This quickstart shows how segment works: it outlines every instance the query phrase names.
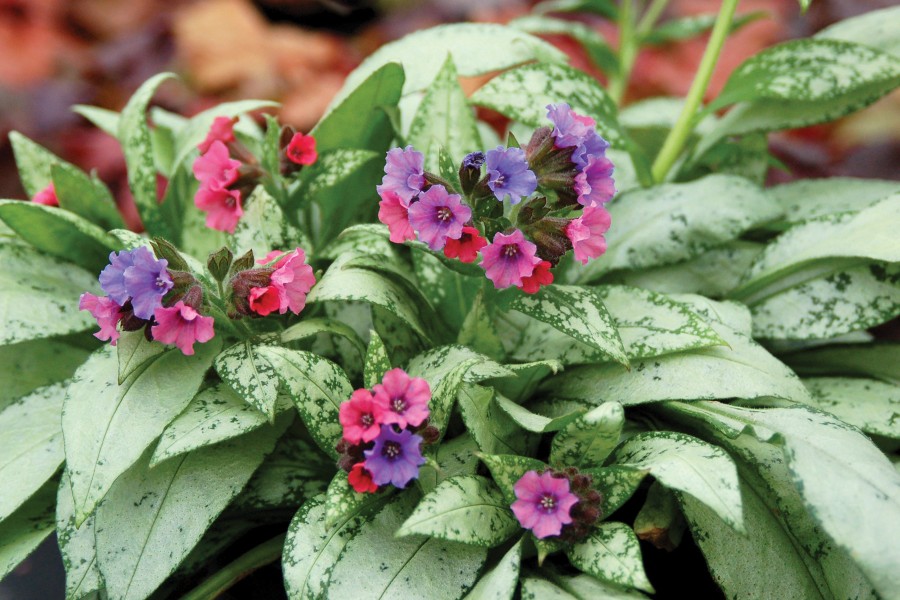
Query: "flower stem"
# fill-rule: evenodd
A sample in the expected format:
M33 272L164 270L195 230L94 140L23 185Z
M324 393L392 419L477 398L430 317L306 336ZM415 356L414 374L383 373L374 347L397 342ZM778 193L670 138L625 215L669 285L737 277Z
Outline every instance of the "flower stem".
M653 179L659 183L664 179L682 151L695 123L695 118L704 96L722 48L731 26L738 0L723 0L721 9L719 13L697 73L686 98L684 106L675 125L666 139L652 167Z
M640 20L637 26L636 32L639 41L643 39L652 29L668 4L668 0L653 0L653 1Z
M235 584L259 568L278 560L281 556L286 534L282 534L252 549L241 556L188 593L182 597L182 600L211 600L216 598Z
M634 0L623 0L620 7L618 21L620 38L618 54L619 60L619 71L609 84L609 94L617 105L621 104L622 99L626 90L637 51L637 40L635 34Z

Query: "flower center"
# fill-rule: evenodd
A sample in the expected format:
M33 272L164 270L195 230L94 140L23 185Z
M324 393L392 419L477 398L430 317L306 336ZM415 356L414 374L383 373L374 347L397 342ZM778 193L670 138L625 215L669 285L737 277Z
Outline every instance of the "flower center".
M544 511L548 513L552 512L555 508L557 503L556 497L548 494L542 497L539 503L541 507Z
M505 245L502 252L505 257L509 258L513 258L518 254L519 250L518 245L514 244Z
M161 277L163 276L158 276L155 283L156 288L161 290L166 288L167 284L167 282Z
M501 186L505 185L506 178L506 174L499 174L494 180L494 184L497 186Z
M388 441L384 443L382 451L382 455L389 459L393 460L400 456L402 452L402 448L400 444L396 442Z
M369 427L374 424L374 419L372 415L367 413L368 414L363 414L361 418L361 422L364 426Z
M445 222L449 221L452 218L453 214L449 207L439 207L436 212L438 220Z
M392 410L397 413L402 413L407 408L407 404L404 398L401 397L392 399L390 405Z

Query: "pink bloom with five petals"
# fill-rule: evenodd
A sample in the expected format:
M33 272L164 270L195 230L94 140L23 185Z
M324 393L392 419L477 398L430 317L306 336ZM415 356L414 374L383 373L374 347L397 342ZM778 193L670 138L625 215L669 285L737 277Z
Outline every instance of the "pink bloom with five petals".
M395 424L404 430L408 425L419 426L429 415L428 403L431 398L431 391L427 381L418 377L411 378L403 369L395 368L385 373L381 384L376 384L373 388L375 401L383 407L382 424Z
M205 222L207 226L213 229L230 233L234 233L237 224L243 214L240 191L227 189L215 182L210 185L204 185L199 188L194 199L195 206L207 214Z
M271 276L271 284L277 291L279 295L279 313L284 314L289 310L295 314L299 314L305 306L307 294L316 282L312 267L305 263L305 253L300 247L284 255L275 265L275 270Z
M195 342L205 343L214 337L213 318L202 315L193 308L179 301L171 307L160 307L155 310L154 317L157 322L151 329L153 339L165 344L174 344L186 355L194 355L193 346Z
M201 186L208 187L213 184L218 184L219 187L224 188L234 183L238 177L238 171L242 162L230 158L228 149L221 141L215 140L209 147L208 151L195 160L192 167L195 177L201 182Z
M224 143L234 142L236 138L233 131L233 127L238 122L238 117L230 117L221 116L215 118L206 137L198 146L200 153L205 154L213 143L217 141Z
M532 276L535 268L542 260L536 256L536 245L526 240L521 230L516 229L510 234L496 233L491 244L481 250L482 257L481 266L485 269L486 275L494 284L497 289L523 285L523 278Z
M571 492L568 479L554 477L549 471L540 475L533 470L525 473L514 485L514 492L517 499L510 507L523 528L530 529L538 539L560 535L563 525L571 523L570 510L580 499Z
M585 264L591 259L600 257L605 251L607 247L604 235L610 227L611 221L609 213L602 207L589 207L585 208L581 216L571 221L567 226L565 231L573 246L575 260Z
M380 193L382 199L379 203L378 220L388 226L390 234L390 241L394 243L402 243L407 240L411 240L416 238L413 228L409 220L409 202L393 191L382 189Z
M111 345L115 346L117 340L120 336L117 325L121 317L119 304L107 296L99 296L86 292L81 295L79 302L79 309L88 311L96 320L101 329L93 335L102 342L108 340Z
M354 391L349 400L342 403L339 409L339 421L343 428L343 437L348 443L355 444L366 443L374 440L379 435L385 411L383 404L377 401L368 389L359 389Z

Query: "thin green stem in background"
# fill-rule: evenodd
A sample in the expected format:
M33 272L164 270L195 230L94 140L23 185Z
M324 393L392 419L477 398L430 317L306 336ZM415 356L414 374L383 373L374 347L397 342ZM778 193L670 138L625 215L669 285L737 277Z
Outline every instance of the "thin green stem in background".
M635 34L634 0L623 0L620 7L618 23L620 36L618 53L619 61L619 68L618 72L609 84L609 92L616 105L620 104L627 86L637 51L637 40Z
M695 118L698 112L726 38L730 30L738 0L723 0L722 7L719 13L697 73L688 94L683 108L675 125L667 137L653 165L652 171L655 182L663 181L683 150L695 123Z
M636 32L639 42L650 32L665 9L668 4L668 0L653 0L651 4L642 17L637 26Z
M181 600L211 600L216 598L239 581L261 567L280 559L285 540L287 534L282 534L250 550L222 569L184 596Z

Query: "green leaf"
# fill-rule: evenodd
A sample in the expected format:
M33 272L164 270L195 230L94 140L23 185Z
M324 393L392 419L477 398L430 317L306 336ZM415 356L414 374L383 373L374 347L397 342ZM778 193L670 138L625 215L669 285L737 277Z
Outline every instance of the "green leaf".
M59 484L56 505L56 527L57 539L66 575L66 598L90 598L94 594L98 594L104 585L96 560L96 550L94 516L90 516L79 528L76 524L75 504L69 479L65 472Z
M370 330L370 339L368 347L365 353L364 383L365 387L370 388L381 382L384 374L392 368L392 364L382 341L376 332Z
M708 506L730 527L739 532L745 531L737 472L733 460L722 449L690 436L673 432L648 432L629 439L615 452L615 463L641 469L648 469L651 475L667 487L685 492Z
M418 481L422 490L429 492L446 479L461 475L474 475L478 466L478 446L473 437L467 433L465 433L449 441L444 441L439 444L434 452L432 460L420 467Z
M642 41L648 44L663 44L674 41L684 40L695 37L712 29L718 15L713 14L702 14L672 19L665 22L646 35ZM729 30L730 35L747 24L768 16L764 11L754 11L754 12L738 16L733 22Z
M518 582L522 553L523 541L521 540L508 550L495 566L489 571L481 576L473 589L465 596L465 600L512 600Z
M750 310L743 304L733 301L715 301L701 295L693 294L673 294L668 297L687 306L698 315L709 322L716 322L724 325L737 332L749 337L752 329Z
M797 400L805 399L808 395L803 385L793 372L747 336L739 333L720 323L710 323L728 345L657 357L633 362L630 371L616 364L575 367L544 382L541 387L559 400L572 400L596 405L606 401L615 401L627 406L662 400L744 398L748 399L770 397Z
M784 217L776 223L768 226L785 229L791 226L801 224L806 221L839 213L854 212L867 208L896 192L900 191L900 183L895 181L872 179L861 179L846 177L832 177L820 179L803 179L769 188L765 191L780 204L784 211Z
M366 598L422 597L436 600L445 599L452 600L462 597L474 583L486 557L487 549L418 535L397 539L393 534L411 514L416 499L415 495L408 493L399 497L378 513L372 521L363 525L358 534L349 541L332 571L327 587L327 598L335 600ZM373 555L372 548L379 548L378 554Z
M335 526L348 516L356 514L367 506L372 506L390 495L394 490L387 486L373 493L358 493L349 485L347 472L339 469L329 483L324 495L324 522L327 529Z
M622 406L614 401L596 407L569 424L555 435L551 446L550 459L551 464L564 466L591 467L599 466L618 444L625 418Z
M520 525L512 513L502 494L492 481L475 475L464 475L446 479L420 501L416 508L396 532L397 538L418 534L485 547L494 547L502 544L520 530Z
M302 235L285 217L277 201L261 186L257 186L246 201L246 208L236 227L233 235L227 237L227 244L236 256L240 256L252 249L256 258L263 258L273 250L291 251L298 245L309 246L304 241Z
M634 530L639 539L653 544L656 548L672 552L680 545L686 526L685 520L678 506L674 492L666 488L657 481L649 487L646 499L634 522ZM722 525L727 528L723 521Z
M263 426L268 422L267 418L224 384L217 384L202 391L195 396L181 414L168 425L162 434L151 459L151 468L167 459L207 446L240 436ZM281 412L291 407L290 399L280 398L276 405L276 412Z
M117 361L113 349L107 346L96 351L78 370L68 388L62 415L62 427L65 438L66 468L72 483L78 523L83 522L109 490L115 480L134 463L163 430L190 403L220 345L214 341L199 347L194 356L183 356L179 350L170 350L131 375L121 386L117 384Z
M9 574L37 548L41 542L53 533L55 528L54 513L56 481L46 483L29 501L0 523L0 581Z
M854 17L842 20L827 27L815 34L815 38L841 40L862 44L879 50L900 58L900 44L895 33L900 23L900 7L894 7L869 11Z
M89 176L77 169L73 169L60 165L52 165L51 172L55 191L61 208L68 210L96 224L105 230L120 228L125 226L114 199L106 185L95 176Z
M166 223L163 219L157 195L156 169L150 130L147 121L147 107L157 88L166 80L174 77L173 73L161 73L147 80L134 94L123 109L118 123L117 137L121 143L127 166L129 184L144 226L150 234L171 237L171 232L175 231L177 223Z
M115 239L97 226L73 213L53 207L27 202L0 200L0 218L25 241L41 251L74 263L89 270L98 272L107 264L110 250L117 250L119 245Z
M338 343L345 342L354 349L359 359L366 355L366 347L357 333L352 327L340 320L326 317L311 317L297 323L282 331L280 335L280 340L283 344L323 334L330 334L344 339L335 339Z
M577 112L595 119L597 132L615 148L625 148L625 138L618 121L616 104L594 78L576 69L559 64L545 63L533 63L509 70L495 77L473 94L469 101L473 104L490 108L526 125L537 128L551 124L547 117L546 105L565 101Z
M4 409L18 399L44 386L68 379L89 355L89 351L83 348L68 345L64 341L48 339L22 342L16 344L0 346L0 362L4 367L0 372L0 410Z
M617 269L642 269L685 261L735 239L747 230L777 218L781 215L781 208L760 189L745 179L727 175L711 175L692 182L680 184L665 184L651 188L634 190L618 196L608 207L614 225L606 235L609 250L604 257L590 263L585 267L576 266L566 275L569 281L588 282L596 279L605 272Z
M481 452L489 454L505 453L514 454L525 453L533 443L533 436L524 435L513 420L503 411L498 409L494 401L495 390L472 384L465 384L459 389L458 400L463 420L469 432L476 441Z
M804 384L810 392L811 400L808 404L833 415L845 422L855 426L868 433L896 439L900 439L900 387L870 379L823 377L802 380Z
M629 500L637 490L648 473L650 469L614 465L614 466L590 469L582 471L592 476L593 480L593 485L602 495L602 503L601 507L604 515L609 516L617 510Z
M644 594L632 589L624 589L599 580L589 575L584 574L573 577L553 576L553 582L544 579L534 578L527 578L522 580L522 600L592 600L601 598L605 600L641 600L647 598Z
M465 328L466 319L472 312L480 287L472 278L453 270L430 252L414 249L412 253L413 265L418 285L438 314L449 327L451 331L458 331Z
M94 106L77 104L72 107L72 111L82 116L104 132L114 137L117 136L120 114L114 111Z
M586 409L580 409L555 418L549 418L533 412L522 406L498 394L495 400L496 404L519 426L528 431L539 433L559 431L578 419L585 413Z
M549 376L560 372L565 368L559 360L542 360L520 364L510 364L505 367L515 375L492 379L488 382L502 395L516 402L521 402L531 397L539 384Z
M581 22L558 19L539 15L529 15L509 21L508 26L533 34L567 35L579 42L593 63L603 72L608 74L619 72L619 66L617 56L601 34L596 29Z
M216 357L214 364L216 371L222 379L226 383L242 398L271 421L274 417L276 400L278 395L278 360L270 355L271 346L253 344L249 341L243 341L231 346Z
M651 593L655 592L647 577L642 564L639 543L633 531L625 523L613 522L603 522L587 539L572 546L567 552L570 562L579 569L604 581L630 588L637 588Z
M96 275L26 246L2 242L0 246L0 261L3 265L0 275L0 289L4 290L0 298L0 344L4 345L83 331L95 325L95 321L87 311L78 311L78 298L85 291L100 292Z
M466 97L459 84L456 67L449 52L443 65L434 80L427 89L406 137L406 142L422 150L434 149L441 146L444 151L457 160L470 152L483 149L472 108L467 103ZM425 156L425 168L433 173L439 171L439 152L432 151Z
M62 432L60 425L60 418L65 391L65 384L56 384L36 390L0 412L0 435L5 440L0 455L0 477L4 490L0 500L0 522L8 517L57 472L64 459Z
M600 15L614 21L618 18L618 8L612 0L545 0L533 6L533 12L540 14L551 12L586 12Z
M504 455L480 454L479 457L489 470L493 479L502 492L508 505L512 504L517 499L513 488L516 482L529 470L542 471L548 466L539 460L523 456L503 454Z
M54 165L63 165L73 171L79 171L77 167L61 159L48 150L16 131L11 131L8 136L14 153L21 183L28 197L32 198L52 183L51 170Z
M133 373L150 361L167 351L167 347L162 344L148 340L143 330L129 332L122 332L117 342L116 347L118 362L118 384L121 385Z
M627 365L628 359L612 318L609 314L599 293L593 289L573 286L551 285L542 288L536 295L517 295L510 307L547 324L572 338L597 350L608 359Z
M870 344L849 344L823 347L785 355L781 358L794 370L803 376L818 375L843 375L870 376L895 385L900 385L900 344L885 342Z
M243 437L200 449L149 469L149 452L118 479L97 511L95 521L98 564L110 596L124 600L146 598L173 572L229 503L243 488L268 452L272 450L284 426L274 426L258 430Z

